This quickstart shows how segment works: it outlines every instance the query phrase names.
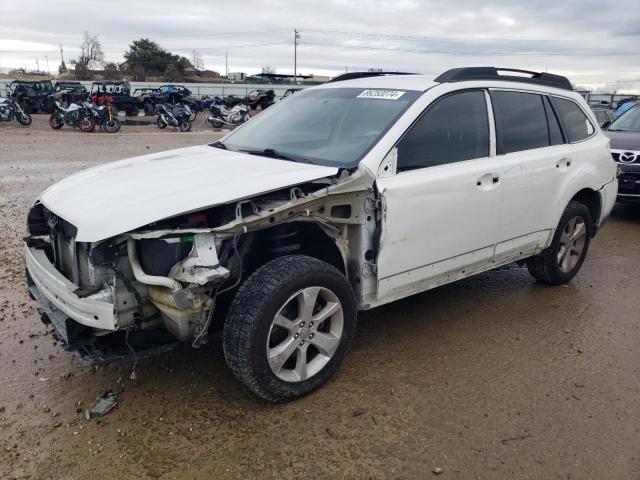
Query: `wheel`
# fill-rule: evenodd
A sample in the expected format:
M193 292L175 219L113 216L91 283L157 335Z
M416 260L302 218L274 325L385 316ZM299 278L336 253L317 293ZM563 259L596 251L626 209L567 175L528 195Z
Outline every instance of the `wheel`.
M91 117L83 117L80 122L79 127L81 131L89 133L95 131L95 122L93 118Z
M278 258L267 263L250 276L237 293L229 309L223 329L223 344L226 361L236 377L247 387L262 398L275 402L288 401L310 393L328 380L346 355L356 328L357 312L353 291L344 275L331 265L312 257L293 255Z
M183 118L183 119L179 121L179 128L181 132L187 132L191 130L191 121L187 118Z
M166 128L167 124L162 120L160 116L158 116L156 120L156 126L161 129L162 129Z
M30 114L26 113L21 113L17 112L15 117L18 122L19 123L24 126L30 126L32 122L32 118Z
M572 200L565 210L561 218L550 246L538 255L527 259L527 267L532 276L538 280L553 285L559 285L570 281L579 271L586 256L589 247L593 224L589 210L584 204Z
M49 118L49 124L52 129L60 129L62 128L64 124L63 120L59 119L55 114L52 114Z
M196 118L197 116L197 112L195 110L191 110L191 113L189 119L192 123Z
M137 106L132 106L128 108L126 112L127 116L131 116L133 117L138 116L139 112L139 107Z
M108 133L116 133L120 130L121 126L121 124L120 120L114 117L113 117L111 121L107 119L104 125L104 130Z

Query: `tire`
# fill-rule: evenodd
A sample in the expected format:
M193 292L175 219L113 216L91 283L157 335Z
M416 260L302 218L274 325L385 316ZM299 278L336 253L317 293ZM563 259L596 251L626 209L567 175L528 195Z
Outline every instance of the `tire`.
M191 110L191 113L189 118L190 122L192 122L196 119L197 115L197 112L195 110Z
M191 129L191 121L187 118L185 118L179 121L179 128L181 132L189 132Z
M113 116L112 120L106 120L104 126L104 130L108 133L116 133L120 130L121 126L121 124L120 120L114 117Z
M32 122L32 118L30 114L26 113L22 113L22 114L18 112L15 116L16 119L18 123L24 126L30 126Z
M58 119L55 114L52 114L49 118L49 124L51 128L57 130L62 128L64 124L63 120Z
M139 112L139 107L137 106L130 106L126 111L126 115L129 116L134 117L138 116Z
M560 285L568 282L578 273L587 254L593 229L593 225L589 209L582 203L572 201L565 209L559 223L550 246L538 255L527 259L527 267L532 276L541 282L553 285ZM563 251L568 253L562 255Z
M91 117L84 117L80 120L79 127L82 132L90 133L95 131L95 122L93 118Z
M354 335L357 321L357 312L354 294L345 276L334 267L315 258L299 255L292 255L278 258L267 263L251 275L238 291L229 309L223 328L223 344L226 361L238 380L260 397L273 402L288 401L306 395L323 385L334 373L346 355ZM314 292L317 288L319 301L312 304L315 308L326 309L330 298L333 305L337 303L342 308L315 325L311 321L297 323L301 319L308 318L286 309L299 304L300 298L306 298L302 292ZM273 366L268 357L269 349L277 351L284 343L286 355L275 354L276 359L280 356L278 365ZM320 339L330 339L331 353L324 356L316 346ZM299 370L301 350L304 350L305 368ZM274 324L277 315L286 325L286 329ZM316 311L312 320L320 314Z
M161 129L162 129L166 128L167 124L162 120L160 116L158 116L156 120L156 126Z

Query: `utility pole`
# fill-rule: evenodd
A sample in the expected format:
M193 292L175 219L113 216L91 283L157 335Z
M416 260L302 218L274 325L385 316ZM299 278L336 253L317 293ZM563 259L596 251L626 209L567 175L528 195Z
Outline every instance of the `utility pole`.
M46 54L45 57L47 68L47 74L50 74L49 67L48 57Z
M228 78L229 71L228 66L228 51L225 51L225 65L226 77Z
M39 72L40 71L39 66L39 60L40 59L36 58L37 72Z
M295 30L294 28L294 83L297 84L297 52L298 40L300 39L300 35L296 28Z
M60 49L61 59L61 63L64 64L63 48L61 44L60 45Z

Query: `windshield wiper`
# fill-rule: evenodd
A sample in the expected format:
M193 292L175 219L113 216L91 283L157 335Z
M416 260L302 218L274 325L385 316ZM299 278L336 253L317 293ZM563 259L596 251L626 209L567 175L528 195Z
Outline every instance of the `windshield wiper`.
M224 150L228 150L227 146L223 143L221 141L217 141L209 145L215 148L219 148Z
M299 158L295 158L286 154L279 152L274 149L270 148L266 148L262 150L239 150L240 152L247 153L253 155L263 156L276 159L280 159L294 161L299 161Z

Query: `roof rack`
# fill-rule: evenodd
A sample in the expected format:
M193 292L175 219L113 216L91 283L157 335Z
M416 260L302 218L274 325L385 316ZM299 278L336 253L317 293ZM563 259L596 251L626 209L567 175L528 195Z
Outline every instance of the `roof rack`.
M391 75L413 75L414 73L407 72L389 71L376 71L374 72L351 72L345 73L331 79L326 83L331 83L341 81L372 77Z
M499 80L528 83L569 90L573 90L571 83L566 77L544 72L536 72L518 69L487 67L464 67L462 68L454 68L443 73L433 80L436 82L443 83L476 80ZM516 73L521 75L500 74L500 72L509 72Z

